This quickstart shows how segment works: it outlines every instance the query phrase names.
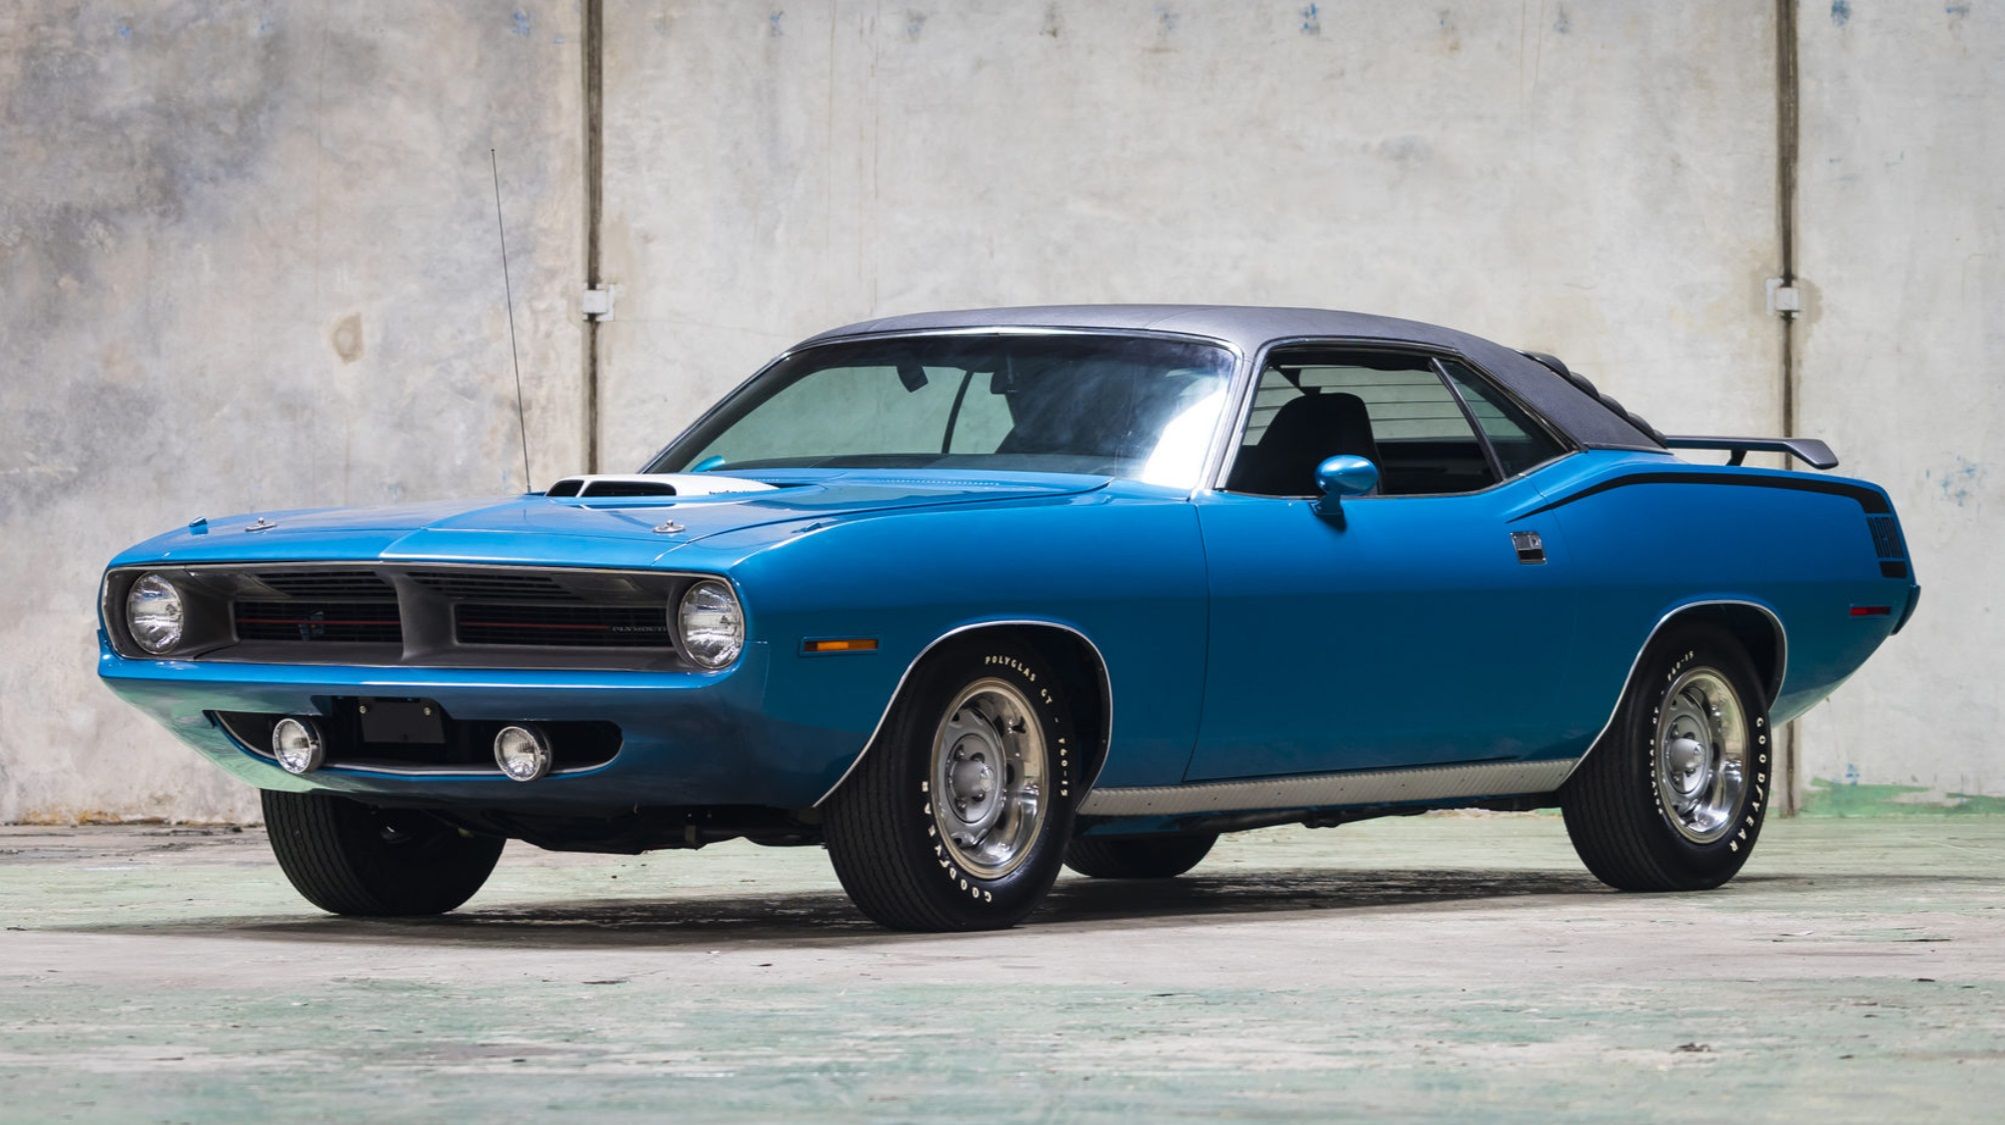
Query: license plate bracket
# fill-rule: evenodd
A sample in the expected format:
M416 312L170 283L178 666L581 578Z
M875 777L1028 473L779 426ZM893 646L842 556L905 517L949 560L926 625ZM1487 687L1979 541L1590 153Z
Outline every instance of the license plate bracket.
M356 700L363 742L382 744L442 744L446 742L446 717L442 708L434 701L419 699L364 698Z

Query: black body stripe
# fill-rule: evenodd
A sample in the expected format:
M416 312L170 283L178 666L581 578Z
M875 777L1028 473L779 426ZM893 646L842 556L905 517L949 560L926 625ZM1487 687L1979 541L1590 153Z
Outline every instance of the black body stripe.
M1838 481L1773 477L1734 473L1674 472L1643 472L1606 480L1544 504L1516 518L1521 519L1544 513L1590 496L1625 486L1648 484L1713 484L1804 491L1845 496L1855 500L1869 515L1891 512L1885 497L1874 490Z

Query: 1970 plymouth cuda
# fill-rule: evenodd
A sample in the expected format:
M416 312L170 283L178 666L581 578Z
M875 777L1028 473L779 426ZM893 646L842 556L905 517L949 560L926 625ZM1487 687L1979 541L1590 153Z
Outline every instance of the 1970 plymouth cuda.
M1919 593L1887 492L1861 480L1743 465L1750 449L1835 466L1822 442L1787 439L1666 438L1555 360L1425 324L1308 309L1114 306L1004 309L899 317L829 331L785 352L708 412L634 476L576 476L519 498L204 519L124 551L102 577L103 681L216 764L259 788L278 863L308 901L343 915L447 912L478 891L510 838L553 849L629 853L731 840L822 846L862 912L890 927L943 931L1008 926L1034 910L1063 864L1091 877L1168 878L1193 868L1223 831L1350 820L1443 807L1558 808L1582 860L1605 883L1638 892L1713 888L1746 862L1772 800L1776 727L1824 698L1910 617ZM1695 464L1676 448L1729 452Z

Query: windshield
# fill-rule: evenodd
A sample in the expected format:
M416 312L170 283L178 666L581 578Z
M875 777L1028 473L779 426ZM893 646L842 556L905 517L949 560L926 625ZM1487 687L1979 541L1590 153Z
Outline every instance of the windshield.
M1180 488L1195 486L1225 398L1234 359L1222 346L1160 337L1094 335L904 336L811 347L774 365L656 458L647 472L758 470L780 468L956 468L1080 473L1129 478Z

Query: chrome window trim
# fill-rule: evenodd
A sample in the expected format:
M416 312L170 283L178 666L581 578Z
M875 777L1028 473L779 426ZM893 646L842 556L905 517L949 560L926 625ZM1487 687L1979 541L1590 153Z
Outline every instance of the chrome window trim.
M1395 339L1301 336L1268 340L1256 353L1245 378L1235 424L1226 439L1223 456L1205 491L1220 492L1257 499L1300 500L1304 497L1258 497L1229 490L1225 486L1238 455L1262 373L1274 349L1303 346L1350 348L1417 355L1433 361L1452 360L1464 366L1533 419L1560 447L1561 453L1480 489L1461 492L1359 497L1354 500L1406 500L1479 495L1501 488L1581 452L1585 448L1558 429L1546 417L1510 391L1488 371L1459 351ZM1488 439L1478 427L1474 436L1488 450ZM1444 387L1459 399L1459 393L1444 380Z
M936 337L1014 336L1027 337L1066 336L1094 336L1177 340L1216 346L1232 357L1233 363L1227 381L1229 398L1235 385L1243 383L1248 366L1246 354L1239 345L1223 337L1161 329L1091 328L1056 326L991 325L987 326L863 332L821 339L796 345L774 356L712 404L647 459L640 472L675 471L654 468L667 451L707 423L772 368L805 351L862 341ZM1216 429L1194 486L1185 492L1187 498L1203 490L1209 477L1206 472L1221 454L1219 443L1222 439L1223 424ZM1222 418L1230 411L1221 409Z
M1774 624L1778 641L1777 668L1772 685L1764 685L1773 695L1765 704L1770 705L1781 695L1788 671L1788 640L1786 628L1777 612L1767 605L1753 600L1734 598L1699 599L1680 604L1660 617L1640 646L1621 685L1607 719L1574 765L1575 771L1601 743L1616 722L1643 656L1660 631L1675 618L1692 610L1709 606L1743 606L1760 610Z
M1430 356L1428 362L1438 381L1452 398L1478 444L1489 470L1500 484L1511 476L1504 472L1501 459L1496 450L1494 441L1484 429L1463 391L1449 375L1446 364L1437 356Z
M1511 477L1505 477L1502 483L1528 474L1586 448L1566 434L1509 387L1473 361L1458 353L1436 350L1429 353L1444 382L1458 399L1467 400L1446 368L1446 363L1452 361L1466 368L1487 387L1521 411L1559 449L1555 455L1532 465ZM1483 443L1494 451L1494 441L1483 428L1471 409L1471 423Z
M1101 689L1104 713L1101 733L1104 745L1095 774L1081 785L1082 800L1089 795L1111 756L1114 707L1111 667L1097 643L1088 634L1074 626L1050 619L1008 618L969 623L952 628L934 638L915 655L901 674L868 737L854 759L832 786L812 803L811 808L819 808L841 788L876 744L912 673L931 651L951 638L974 631L1015 626L1052 627L1072 634L1085 642L1094 653L1101 670Z

